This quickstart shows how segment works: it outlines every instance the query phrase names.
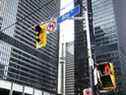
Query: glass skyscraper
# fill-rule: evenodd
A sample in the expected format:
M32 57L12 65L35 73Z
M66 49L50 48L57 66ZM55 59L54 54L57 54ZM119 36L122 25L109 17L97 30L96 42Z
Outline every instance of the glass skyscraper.
M72 42L67 42L66 45L66 49L65 64L65 95L75 95L75 71L74 56L74 41L70 41Z
M126 85L124 81L126 77L125 78L125 73L126 69L124 69L126 66L126 47L125 40L126 35L125 30L125 18L126 14L125 10L126 6L125 8L126 1L124 0L92 0L93 18L94 26L95 30L96 46L96 59L97 63L104 62L111 62L115 65L117 77L117 88L116 92L122 93L123 92L126 90L126 86L123 85ZM123 95L125 94L121 94L119 95Z
M19 84L21 88L22 86L23 88L18 92L25 93L25 95L30 95L34 93L35 95L55 95L57 92L57 83L58 63L58 48L59 33L57 32L52 33L48 34L48 38L47 47L45 48L39 49L35 49L35 33L32 29L32 25L35 25L45 21L49 20L49 17L54 16L54 17L58 16L59 12L60 4L60 0L0 0L0 5L3 5L1 6L0 7L0 29L1 27L0 34L0 82L4 82L2 81L4 80L11 83L8 84L11 84L11 88L8 87L9 91L10 89L12 90L8 93L13 93L13 95L14 95L14 91L12 92L14 85ZM26 90L28 85L28 87L32 90ZM9 26L11 25L13 25L12 26L6 29L5 28ZM40 94L36 94L37 93L36 91L38 90Z

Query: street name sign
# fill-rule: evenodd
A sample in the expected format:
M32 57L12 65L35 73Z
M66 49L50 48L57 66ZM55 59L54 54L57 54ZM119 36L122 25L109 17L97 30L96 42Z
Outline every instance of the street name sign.
M77 5L76 7L63 15L57 18L57 23L59 24L71 17L75 16L80 13L80 5Z

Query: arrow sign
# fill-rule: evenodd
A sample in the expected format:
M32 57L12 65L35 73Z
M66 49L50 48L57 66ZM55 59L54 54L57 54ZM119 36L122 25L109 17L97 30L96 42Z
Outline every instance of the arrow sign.
M80 13L80 5L76 6L76 7L65 14L59 17L58 16L57 23L60 23L71 17L76 15Z

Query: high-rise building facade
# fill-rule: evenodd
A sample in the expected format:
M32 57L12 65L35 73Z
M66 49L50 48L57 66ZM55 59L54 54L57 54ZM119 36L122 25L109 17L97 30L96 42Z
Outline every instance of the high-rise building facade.
M1 14L2 4L2 0L0 2L0 28L1 30L2 20Z
M74 43L72 40L71 42L67 42L66 45L66 49L65 64L65 95L76 95L75 92L75 76L74 78L75 74L75 70L74 57Z
M88 47L89 43L90 43L92 48L91 48L93 51L94 39L93 29L92 18L92 13L91 4L91 0L77 0L79 1L75 2L75 6L80 4L81 10L80 14L77 15L77 17L85 17L85 19L81 20L75 20L75 30L74 41L75 39L74 46L74 56L75 72L75 95L79 95L82 94L83 90L86 88L90 88L92 84L90 79L92 79L90 75L91 75L91 73L89 69L89 64ZM87 18L89 19L87 21L89 22L88 25L90 27L89 32L90 30L90 38L91 42L88 43L87 35L87 31L86 18ZM85 10L86 12L87 10L88 16L89 17L86 17L86 15Z
M2 17L0 17L0 28L1 30L2 21Z
M0 14L1 12L0 19L1 28L0 35L0 77L1 81L0 82L3 82L3 80L7 81L8 84L9 81L11 85L9 89L9 85L8 87L9 91L11 89L10 93L11 93L15 94L12 92L12 88L14 91L14 85L15 85L19 84L22 89L18 91L27 94L25 95L35 93L35 95L37 90L39 91L37 95L55 95L57 92L57 83L58 63L58 44L59 34L58 32L50 33L47 37L48 39L46 48L37 49L36 50L34 45L35 43L35 32L31 29L32 25L35 25L45 21L49 20L49 17L54 16L58 16L59 12L60 4L60 0L1 0L0 4L2 4L2 8L0 5ZM27 90L28 86L30 90Z
M119 91L120 95L124 95L126 94L122 94L125 90L126 89L124 85L126 85L124 79L125 81L125 73L126 69L123 69L126 67L125 63L126 65L126 47L125 40L126 35L125 30L125 18L126 14L125 10L126 6L125 8L126 1L124 0L92 0L93 18L94 26L95 30L96 46L96 59L97 63L104 62L111 62L115 65L117 77L117 91Z

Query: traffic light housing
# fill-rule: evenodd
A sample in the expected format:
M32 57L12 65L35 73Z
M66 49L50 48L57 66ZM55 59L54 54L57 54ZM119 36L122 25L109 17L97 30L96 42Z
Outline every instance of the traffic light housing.
M47 26L46 23L45 23L38 25L34 27L35 33L35 48L42 48L46 47L47 41L47 37L46 30Z
M55 18L52 17L49 22L42 22L42 23L35 26L33 28L35 32L35 48L42 48L46 47L47 41L47 31L50 32L55 32L57 26L57 22Z
M114 65L111 63L105 63L101 64L98 64L97 69L100 75L100 78L102 85L100 89L108 90L112 90L116 88L116 83L115 74Z

